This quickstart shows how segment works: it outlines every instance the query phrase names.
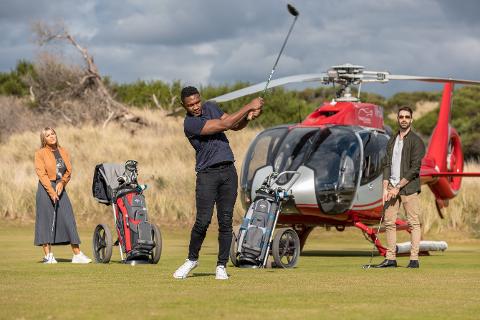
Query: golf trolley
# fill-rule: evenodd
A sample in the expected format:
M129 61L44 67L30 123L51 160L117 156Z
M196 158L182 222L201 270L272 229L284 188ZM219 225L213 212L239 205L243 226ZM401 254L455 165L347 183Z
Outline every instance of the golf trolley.
M244 217L242 224L237 232L234 231L230 250L230 258L234 266L250 268L262 268L266 267L269 254L272 254L274 261L274 266L284 268L292 268L296 266L300 252L300 241L297 232L292 228L283 228L275 229L280 212L281 214L282 203L288 200L291 196L290 189L300 176L300 173L295 171L285 171L280 173L274 172L269 175L264 181L261 186L256 192L255 199L248 209ZM292 175L287 183L280 185L280 179L288 174Z
M127 160L125 165L104 163L95 167L92 189L93 195L97 201L106 205L112 205L115 228L117 232L118 238L113 244L110 228L105 224L97 224L93 234L93 253L96 263L108 263L111 258L113 245L118 245L122 262L131 264L144 263L157 264L161 256L162 244L160 229L148 221L146 204L143 192L147 187L137 183L137 160Z

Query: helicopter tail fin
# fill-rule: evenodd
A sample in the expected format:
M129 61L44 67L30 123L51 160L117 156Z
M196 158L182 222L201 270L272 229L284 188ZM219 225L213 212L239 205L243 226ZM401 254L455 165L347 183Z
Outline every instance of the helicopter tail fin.
M453 82L445 82L436 128L434 128L425 157L422 162L421 176L428 184L436 199L436 205L439 216L443 218L442 210L448 206L448 200L455 197L461 185L462 176L475 176L475 174L470 175L463 172L463 152L460 137L456 130L450 125L451 113L452 97L454 86Z
M447 171L448 153L449 145L451 134L451 128L450 124L451 112L452 97L454 85L453 83L445 83L438 118L437 124L432 134L426 154L426 158L433 160L435 164L435 169L442 172Z

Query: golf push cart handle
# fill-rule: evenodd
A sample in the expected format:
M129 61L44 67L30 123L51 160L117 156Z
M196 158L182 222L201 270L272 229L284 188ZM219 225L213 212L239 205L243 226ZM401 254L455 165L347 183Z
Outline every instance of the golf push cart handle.
M301 173L296 171L284 171L278 174L278 175L273 182L272 185L275 184L276 186L276 182L280 179L280 177L286 174L293 174L293 176L290 180L286 185L282 186L282 190L283 189L286 191L290 190L290 189L298 179L300 177Z

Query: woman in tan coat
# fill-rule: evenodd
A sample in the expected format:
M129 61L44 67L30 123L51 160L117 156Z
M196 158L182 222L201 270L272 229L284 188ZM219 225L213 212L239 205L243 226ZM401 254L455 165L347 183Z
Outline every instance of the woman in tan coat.
M36 202L35 245L43 247L44 255L43 262L48 264L57 262L51 250L51 245L70 244L72 248L73 254L72 263L88 263L92 261L82 253L79 248L80 240L78 234L72 207L67 193L65 188L70 179L72 169L69 155L66 150L59 145L56 133L54 129L48 127L43 129L40 135L41 144L41 148L35 152L35 169L39 179Z

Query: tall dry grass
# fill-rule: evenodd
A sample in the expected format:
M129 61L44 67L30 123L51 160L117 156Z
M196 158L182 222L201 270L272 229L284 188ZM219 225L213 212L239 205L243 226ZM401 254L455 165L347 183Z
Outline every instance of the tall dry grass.
M164 224L184 224L192 222L195 212L195 153L183 133L183 120L168 117L161 111L136 111L150 121L151 125L133 135L115 124L108 125L105 129L92 125L86 125L80 128L68 127L60 127L56 128L60 144L66 148L71 154L73 170L72 178L67 187L68 193L73 205L77 222L89 224L113 221L111 208L98 203L93 199L91 190L93 173L96 164L107 162L122 163L130 158L139 161L139 180L149 186L145 193L150 216L152 220ZM10 137L6 142L0 145L0 217L30 224L35 218L35 197L38 181L33 164L34 151L39 147L39 133L25 132ZM257 134L255 130L248 128L240 132L227 133L236 158L236 166L239 171L249 142ZM243 216L241 204L237 203L234 214L238 217Z
M427 186L422 186L421 200L422 208L423 229L424 233L451 233L456 232L457 237L463 237L467 234L476 237L480 237L480 178L469 177L462 179L462 186L457 196L449 204L444 213L444 219L440 219L437 212L435 204L435 198ZM480 172L480 163L467 162L464 169L465 172ZM455 234L450 235L455 237Z
M67 189L73 205L78 225L112 221L111 208L98 203L92 198L91 185L95 164L106 162L122 162L128 159L139 160L140 181L149 185L145 195L151 219L163 226L168 225L180 226L190 224L194 218L195 210L195 190L194 151L184 136L182 119L169 118L161 111L143 110L138 113L151 122L151 126L143 129L134 135L112 123L104 129L93 125L86 125L80 128L64 127L57 128L60 143L70 151L73 164L73 175ZM33 162L34 151L39 147L39 132L25 132L21 134L12 135L5 143L0 144L0 217L22 223L32 223L35 217L35 196L38 180L34 171ZM480 180L476 178L465 178L460 192L447 209L444 221L439 219L435 207L434 197L425 185L421 194L424 233L452 233L462 237L465 233L480 237L480 205L478 200L480 195ZM239 132L227 133L235 155L237 170L240 170L246 149L258 130L248 128ZM243 208L238 200L235 210L235 216L238 221L243 215ZM466 165L466 171L480 172L480 164L471 163Z

